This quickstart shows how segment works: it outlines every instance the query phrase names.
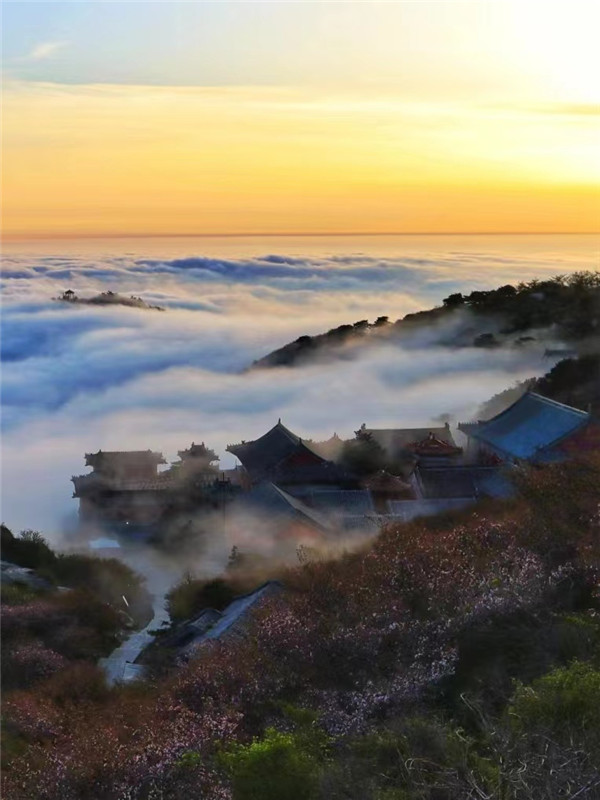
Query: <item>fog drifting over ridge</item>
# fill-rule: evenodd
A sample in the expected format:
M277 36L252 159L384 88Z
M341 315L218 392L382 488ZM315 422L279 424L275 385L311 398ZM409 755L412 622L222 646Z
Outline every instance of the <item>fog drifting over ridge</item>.
M292 370L280 369L241 373L253 360L303 334L315 334L344 323L388 314L391 319L438 304L450 292L495 286L592 266L581 253L569 260L563 251L540 256L471 252L402 257L356 254L306 255L278 253L246 258L123 256L6 256L3 268L3 504L3 519L10 528L38 527L52 539L76 512L69 476L82 472L85 451L156 448L170 460L192 441L205 441L223 457L222 466L232 466L233 458L224 452L227 444L261 435L281 417L285 424L304 437L350 436L363 421L372 427L427 425L443 412L466 419L482 401L516 381L545 372L550 365L537 350L449 350L431 344L427 336L408 347L381 345L350 360ZM119 307L70 306L51 299L70 287L83 297L110 290L166 307L166 312Z

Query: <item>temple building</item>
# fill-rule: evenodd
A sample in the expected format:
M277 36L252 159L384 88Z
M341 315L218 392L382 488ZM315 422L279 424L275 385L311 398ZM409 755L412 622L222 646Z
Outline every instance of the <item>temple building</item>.
M273 428L257 440L227 447L241 462L247 494L239 498L238 507L246 503L256 512L263 506L265 514L273 511L275 499L280 510L286 508L288 514L279 514L281 535L285 538L301 524L303 530L312 529L315 533L333 535L340 532L372 527L375 511L370 491L361 486L358 477L336 462L325 458L318 445L302 439L284 426L280 420ZM343 441L335 435L330 442L339 445Z
M434 466L451 465L456 462L463 455L463 450L455 444L448 427L444 436L441 437L432 431L428 431L427 435L405 445L405 451L412 453L417 459L420 465L434 467Z
M277 424L257 440L228 446L226 450L237 457L242 465L246 489L265 481L271 481L280 486L286 487L294 485L336 485L355 482L354 478L332 461L327 460L309 443L305 441L284 426L279 419Z
M593 421L590 413L574 408L532 392L527 392L501 413L487 421L472 423L461 423L458 427L468 438L467 456L470 460L482 463L530 461L540 463L562 460L573 455L573 450L591 449L593 442L598 440L598 427Z
M385 470L380 470L362 482L363 488L369 491L372 497L374 508L377 511L384 514L390 514L389 502L397 500L408 500L415 499L415 491L411 483L389 473Z
M150 451L100 451L85 456L86 465L92 467L92 473L72 477L75 491L73 496L79 499L79 517L82 524L93 524L122 532L146 534L154 532L161 524L166 524L178 517L188 517L199 512L217 509L232 500L235 490L230 480L218 471L218 456L203 443L199 445L193 443L187 450L178 451L179 459L168 469L159 473L158 466L168 464L161 453Z
M328 537L335 530L328 517L274 484L266 481L237 497L228 510L226 526L229 540L246 544L249 538L256 537L263 540L271 540L313 541Z
M79 515L82 523L112 523L118 525L133 525L154 523L167 507L173 487L173 481L168 472L158 473L158 466L167 463L162 453L150 451L100 451L85 455L85 464L92 467L92 473L71 477L74 484L74 496L80 499Z
M193 482L197 484L210 484L214 481L219 472L217 465L219 459L216 453L203 443L199 445L192 442L191 446L184 450L178 451L179 461L173 463L170 472L174 479L184 482Z
M454 463L462 458L462 448L458 447L454 441L448 422L442 427L418 428L379 429L367 428L364 423L356 433L356 437L367 437L382 449L388 462L394 465L406 480L418 464L441 465Z

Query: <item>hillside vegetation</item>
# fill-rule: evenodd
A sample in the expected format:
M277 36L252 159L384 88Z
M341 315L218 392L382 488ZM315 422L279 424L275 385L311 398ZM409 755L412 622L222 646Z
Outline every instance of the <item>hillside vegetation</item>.
M489 419L505 409L527 391L534 391L542 395L582 410L589 410L596 415L600 414L600 353L593 353L574 358L566 358L557 363L550 371L540 378L532 378L518 383L494 396L479 408L477 418L483 420Z
M104 676L94 665L98 658L108 655L120 642L125 631L145 625L152 616L150 598L142 579L121 561L76 554L59 554L53 551L37 531L24 531L17 537L3 524L1 531L3 560L34 571L31 583L26 572L20 581L18 574L9 582L3 578L1 590L2 608L2 686L5 697L15 690L31 690L39 684L56 686L71 699L75 699L82 676L97 690L104 687ZM3 728L3 756L11 753L12 727ZM123 595L127 596L130 606L125 610Z
M473 347L528 346L544 333L544 343L566 343L578 352L586 352L590 346L597 352L600 333L600 272L583 271L554 277L548 280L534 280L513 286L507 285L488 291L474 291L467 295L455 293L444 299L440 307L407 315L393 323L384 315L371 324L366 320L340 326L320 335L301 337L254 362L252 368L284 367L300 366L317 360L347 357L350 348L354 354L360 348L384 342L405 341L420 331L437 332L437 344L450 347Z
M600 722L596 711L600 703L600 463L599 459L519 472L515 499L478 505L475 509L388 527L365 549L331 561L308 557L282 575L286 591L268 600L256 614L247 635L211 644L187 665L156 682L98 692L84 680L71 679L74 701L49 678L27 689L4 693L4 712L12 737L12 755L3 773L6 800L60 800L214 798L243 800L550 800L599 796Z

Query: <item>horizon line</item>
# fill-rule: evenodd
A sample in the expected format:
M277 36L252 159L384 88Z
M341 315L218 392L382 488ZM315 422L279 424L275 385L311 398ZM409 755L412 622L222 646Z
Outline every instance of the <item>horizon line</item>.
M65 240L96 239L142 238L147 239L170 238L254 238L269 237L273 238L346 237L406 236L537 236L571 235L600 236L600 231L494 231L466 231L337 231L315 232L272 232L264 231L260 232L208 233L149 233L133 232L62 234L33 233L28 235L14 234L6 234L1 237L2 242L15 242Z

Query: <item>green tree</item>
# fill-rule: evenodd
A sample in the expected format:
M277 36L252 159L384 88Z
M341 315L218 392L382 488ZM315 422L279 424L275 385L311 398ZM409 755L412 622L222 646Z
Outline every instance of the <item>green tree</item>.
M465 299L462 293L458 292L450 295L443 300L443 305L448 308L454 308L464 304Z
M541 731L562 740L577 739L600 745L600 671L589 663L574 661L570 666L555 669L529 686L518 684L514 697L508 710L513 727L518 731L526 732Z
M246 745L237 745L222 757L231 775L234 800L310 800L316 795L320 766L316 757L308 751L294 734L280 732L272 728L267 728L264 737Z

